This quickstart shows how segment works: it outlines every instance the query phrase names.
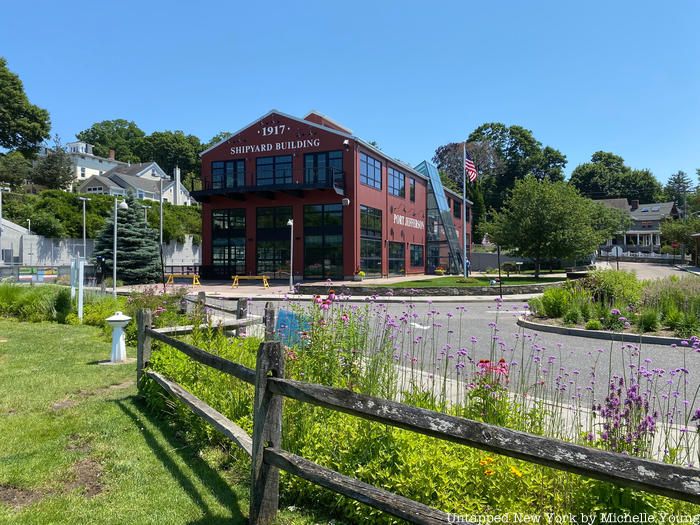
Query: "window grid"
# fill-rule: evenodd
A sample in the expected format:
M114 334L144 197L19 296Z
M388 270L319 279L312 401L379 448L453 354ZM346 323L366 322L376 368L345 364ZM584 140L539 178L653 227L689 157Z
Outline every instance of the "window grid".
M390 194L404 198L405 196L405 182L406 178L405 174L393 168L388 168L388 189Z
M380 190L382 189L382 162L361 152L360 157L360 182L365 185Z

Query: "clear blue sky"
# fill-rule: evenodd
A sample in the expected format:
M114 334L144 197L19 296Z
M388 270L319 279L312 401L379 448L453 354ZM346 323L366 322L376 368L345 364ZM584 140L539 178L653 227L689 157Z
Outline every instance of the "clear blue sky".
M180 2L149 1L59 2L42 0L31 2L4 2L0 22L0 53L23 81L31 101L49 110L54 131L66 142L98 120L122 118L135 121L145 132L180 129L206 140L221 130L235 131L273 108L301 117L314 108L343 124L364 140L376 140L385 152L413 164L431 158L437 145L462 140L477 126L491 120L530 128L538 140L562 151L568 158L567 174L597 150L617 152L634 168L650 168L661 182L680 168L694 178L700 163L700 1L682 0L670 2L630 1L523 1L463 2L388 1Z

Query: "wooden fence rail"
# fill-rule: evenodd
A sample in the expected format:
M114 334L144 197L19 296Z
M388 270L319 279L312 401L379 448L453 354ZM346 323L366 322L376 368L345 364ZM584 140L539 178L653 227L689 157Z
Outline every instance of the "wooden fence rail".
M145 373L248 453L252 459L250 523L254 525L266 525L272 522L276 514L279 500L279 473L280 469L398 517L420 525L450 523L448 514L320 466L308 460L281 449L282 415L282 396L441 439L614 483L695 503L700 503L700 470L663 463L569 443L556 439L539 436L415 407L397 402L360 394L347 390L291 380L284 378L284 356L280 342L265 341L259 347L255 371L212 354L172 337L178 330L167 333L150 328L150 311L138 314L139 330L138 374L140 378L150 358L150 340L156 339L177 349L199 362L255 385L252 439L239 427L177 384L150 370ZM275 316L271 303L267 303L264 319L266 339L272 336Z

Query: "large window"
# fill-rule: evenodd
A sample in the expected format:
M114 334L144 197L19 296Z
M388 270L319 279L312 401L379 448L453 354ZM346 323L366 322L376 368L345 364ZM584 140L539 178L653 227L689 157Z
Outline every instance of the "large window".
M388 242L388 270L390 275L400 275L405 273L405 244L402 242Z
M215 275L228 278L232 275L239 274L245 274L245 209L225 209L212 211L212 261Z
M360 223L361 228L360 233L360 269L364 271L367 275L381 275L382 263L382 210L372 208L365 206L360 206Z
M240 187L245 185L245 160L239 159L240 160L218 161L212 162L212 185L213 189L232 188Z
M360 153L360 182L363 184L374 188L380 190L382 189L382 162L363 153Z
M409 178L409 194L410 200L411 202L415 202L416 198L416 183L415 179L411 178Z
M423 255L424 253L424 249L423 245L419 245L411 244L410 247L410 263L411 267L420 267L424 265Z
M256 262L257 274L280 278L289 276L290 256L290 230L287 221L292 218L292 207L262 207L256 209Z
M343 252L342 245L343 241L342 220L343 212L341 204L328 204L324 205L310 205L304 206L304 278L314 278L343 277Z
M457 200L453 200L453 216L456 218L462 218L461 208L461 202Z
M401 197L405 197L405 182L406 178L405 174L393 168L388 168L388 189L390 194Z
M284 155L286 156L264 157L256 158L256 184L259 186L287 184L292 184L292 155Z
M325 183L329 181L333 181L339 186L343 186L343 155L342 151L329 151L331 152L309 153L304 155L304 164L305 182L310 184L315 183Z

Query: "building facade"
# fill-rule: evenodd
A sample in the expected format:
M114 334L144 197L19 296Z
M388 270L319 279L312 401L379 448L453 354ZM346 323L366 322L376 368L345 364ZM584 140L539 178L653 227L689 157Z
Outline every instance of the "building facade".
M462 232L461 209L454 211L455 195L446 195L435 169L426 163L415 169L389 157L377 148L354 136L350 130L315 112L302 119L272 111L201 154L202 189L191 193L202 205L203 231L202 273L207 277L228 278L233 275L266 275L276 278L289 278L292 247L293 255L291 267L295 280L350 279L362 272L368 277L424 273L438 268L458 268L461 264L458 239ZM437 213L429 214L430 199L436 202ZM471 239L469 221L467 231Z
M115 160L114 155L114 150L110 150L110 158L101 157L93 154L93 146L83 141L74 141L66 144L66 152L71 160L73 167L74 182L79 185L91 177L101 175L113 168L121 166L127 167L127 163Z
M621 199L606 199L597 201L608 207L618 209L629 215L632 224L625 232L621 232L619 236L613 239L609 239L600 251L604 254L610 251L613 246L620 246L625 254L659 254L661 249L661 223L667 219L679 219L679 213L675 202L669 202L642 204L637 200L629 201L623 198Z

